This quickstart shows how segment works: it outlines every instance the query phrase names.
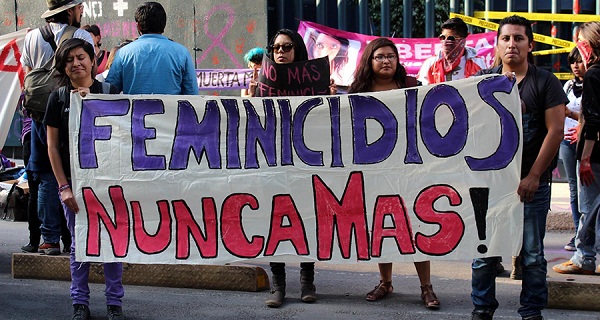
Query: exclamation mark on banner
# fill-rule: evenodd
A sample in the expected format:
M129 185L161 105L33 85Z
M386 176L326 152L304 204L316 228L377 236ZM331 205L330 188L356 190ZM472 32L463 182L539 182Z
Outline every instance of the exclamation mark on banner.
M472 204L473 204L475 218L478 234L479 240L486 240L486 220L488 208L489 188L470 188L469 190ZM487 246L481 243L477 248L478 252L483 254L487 252Z

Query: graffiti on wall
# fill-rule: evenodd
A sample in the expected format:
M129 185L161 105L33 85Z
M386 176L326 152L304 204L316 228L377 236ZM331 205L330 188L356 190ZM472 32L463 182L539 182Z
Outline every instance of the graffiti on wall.
M265 47L267 12L262 10L262 6L266 9L266 1L255 1L248 5L226 0L227 1L162 1L163 5L167 8L168 20L165 35L187 47L194 59L197 68L244 68L243 55L251 48L258 46ZM135 9L145 0L83 0L82 24L97 24L101 30L104 45L107 50L125 40L137 37L138 33L134 19ZM15 6L6 6L0 13L0 34L12 32L26 27L33 28L39 27L44 21L39 17L47 8L44 1L32 5L27 2L15 1ZM265 25L256 22L264 21Z

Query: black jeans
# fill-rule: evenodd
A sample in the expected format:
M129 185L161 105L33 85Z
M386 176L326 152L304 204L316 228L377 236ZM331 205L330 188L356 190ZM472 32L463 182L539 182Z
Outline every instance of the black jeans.
M34 246L39 246L41 236L40 225L41 223L38 217L37 210L37 200L38 196L39 180L34 178L34 173L28 170L27 172L29 191L28 207L27 212L29 236L29 243ZM27 166L31 152L31 134L27 133L24 137L22 142L23 144L23 156L25 167Z

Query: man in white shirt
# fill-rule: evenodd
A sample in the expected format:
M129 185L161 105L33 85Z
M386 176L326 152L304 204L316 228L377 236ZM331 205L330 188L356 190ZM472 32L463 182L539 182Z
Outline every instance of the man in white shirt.
M468 30L467 26L463 20L459 18L452 18L441 24L442 31L439 37L442 44L441 50L435 55L425 60L421 68L417 77L420 82L425 85L467 78L473 75L481 69L487 68L484 57L477 56L476 50L465 45L468 34Z

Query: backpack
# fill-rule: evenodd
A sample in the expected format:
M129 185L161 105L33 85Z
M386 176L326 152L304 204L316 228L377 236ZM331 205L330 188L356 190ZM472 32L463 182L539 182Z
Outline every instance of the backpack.
M67 86L63 86L59 88L58 89L58 97L59 101L63 104L63 107L62 111L64 115L64 110L70 106L70 93ZM105 94L110 94L110 92L111 84L107 82L102 82L102 93Z
M38 121L42 121L46 110L48 100L50 93L58 87L56 75L54 54L43 66L31 70L24 78L24 91L25 95L24 106L34 120ZM55 54L57 47L50 25L47 24L46 26L39 28L44 40L50 44ZM64 31L59 41L59 45L67 39L72 38L77 28L71 26L67 26Z

